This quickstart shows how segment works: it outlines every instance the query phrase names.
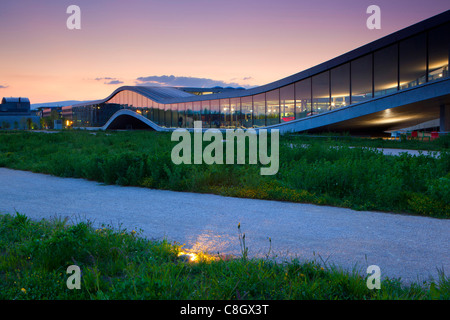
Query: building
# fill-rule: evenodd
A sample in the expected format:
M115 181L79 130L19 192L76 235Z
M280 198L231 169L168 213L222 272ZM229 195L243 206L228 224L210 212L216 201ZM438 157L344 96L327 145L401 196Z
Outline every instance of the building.
M94 129L151 129L161 131L169 131L179 127L192 129L194 121L202 121L203 128L259 128L278 129L282 132L348 132L354 134L384 135L391 131L422 125L426 123L438 123L441 132L450 132L450 80L448 71L450 46L450 14L449 10L306 70L269 84L246 90L224 90L219 92L209 89L130 86L120 87L105 99L64 107L62 111L65 118L70 120L74 127L84 127Z
M28 98L18 97L20 98L8 97L4 97L0 105L0 129L28 129L39 128L40 123L39 118L35 113L31 111L30 106L30 102Z

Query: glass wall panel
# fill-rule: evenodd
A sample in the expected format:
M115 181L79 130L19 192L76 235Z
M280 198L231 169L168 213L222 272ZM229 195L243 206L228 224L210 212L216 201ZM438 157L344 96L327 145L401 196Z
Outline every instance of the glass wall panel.
M356 59L351 62L351 102L352 104L361 102L373 98L372 92L373 88L372 83L372 54Z
M136 93L132 91L130 91L130 106L131 110L136 110L137 100L137 93Z
M202 101L201 105L202 105L201 115L202 123L202 127L204 128L208 128L211 126L210 115L210 102L209 100L207 101Z
M159 111L158 114L159 125L164 126L165 126L165 105L163 104L158 104Z
M241 118L240 122L242 127L248 128L253 126L253 98L252 96L248 96L246 97L241 97Z
M221 110L220 101L218 100L212 100L210 103L210 124L211 128L219 128L221 125Z
M178 120L177 127L183 128L186 127L186 116L185 107L185 103L179 103L178 106Z
M159 124L159 107L158 103L155 102L153 105L153 121L157 124Z
M398 46L399 45L395 44L375 52L374 55L374 95L375 97L396 92L398 88Z
M399 42L399 60L400 82L400 89L404 89L425 83L426 81L426 61L427 57L426 48L426 33L422 33L418 35Z
M295 119L295 91L294 84L292 84L287 86L280 88L280 117L281 122L285 122L290 121Z
M240 121L241 117L240 108L240 98L232 98L230 99L231 119L231 126L237 128L241 126Z
M164 125L167 127L171 127L171 120L172 116L171 105L169 104L165 104L164 107L165 112L164 113Z
M143 97L141 94L137 93L137 99L136 106L137 108L142 109L143 107L142 99Z
M117 94L118 98L118 102L121 106L122 108L124 103L123 95L123 91L121 91Z
M428 81L432 81L443 78L449 76L449 57L450 47L449 49L450 41L450 22L440 27L430 30L428 34Z
M277 124L280 122L280 93L279 89L275 89L277 90L270 91L266 93L267 106L266 111L266 124L267 126Z
M147 98L149 110L149 119L152 121L154 121L155 117L154 114L154 105L153 101Z
M143 114L146 118L150 119L150 108L148 106L149 102L147 98L143 96L142 95L143 111L144 109Z
M197 101L193 102L193 121L201 121L201 110L202 106L201 105L201 101Z
M126 93L125 91L121 91L119 94L120 104L121 104L121 108L124 108L125 102L126 104L125 99L125 93Z
M329 71L327 71L312 77L312 90L313 102L312 115L317 114L328 111L330 104L330 92L329 75Z
M175 128L180 126L177 124L179 123L178 106L178 104L172 104L171 107L171 120L172 118L171 127Z
M347 64L342 65L331 70L331 109L334 109L346 106L350 104L350 63L345 63Z
M126 107L127 99L127 95L126 97L127 91L122 91L118 94L120 94L120 99L121 107L124 108Z
M295 83L296 118L301 118L312 115L312 103L311 105L312 100L311 91L311 78L308 78Z
M262 127L266 125L266 104L265 93L261 93L263 94L254 95L253 98L253 115L254 117L253 122L253 126L256 127Z
M192 102L188 102L185 104L186 114L186 128L193 128L194 114L193 108L193 104Z
M232 118L232 113L230 107L230 99L221 99L220 102L220 126L223 128L230 128L232 125L232 121L231 116Z
M108 102L109 103L116 103L117 98L117 94L113 96Z
M114 98L115 103L119 104L120 106L120 92L116 94Z

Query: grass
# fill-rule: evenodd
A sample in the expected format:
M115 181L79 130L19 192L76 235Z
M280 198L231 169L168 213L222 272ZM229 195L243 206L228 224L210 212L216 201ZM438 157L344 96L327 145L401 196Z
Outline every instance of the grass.
M301 133L297 134L290 134L287 138L294 142L299 141L303 143L320 141L323 143L332 146L341 145L359 147L382 148L404 149L409 150L436 151L450 149L450 138L445 136L438 139L431 140L428 138L422 138L419 134L419 137L411 139L403 136L401 140L395 140L379 138L364 138L353 136L346 134L336 134L332 133L328 134L322 134L312 135L305 133Z
M90 222L81 221L72 225L65 220L47 220L33 221L24 215L17 213L0 215L0 300L129 300L139 299L182 300L318 300L430 300L435 299L448 300L450 296L450 282L442 273L438 281L403 285L400 279L384 279L381 283L381 289L367 289L366 279L354 272L349 272L333 267L324 267L319 263L312 261L302 262L295 260L278 263L270 259L250 259L245 254L231 259L224 259L199 253L198 259L194 262L179 257L183 250L182 246L164 241L149 240L141 237L138 232L104 226L96 229ZM66 284L69 276L65 270L71 265L78 265L82 271L80 289L69 290ZM245 237L238 226L239 238ZM246 249L245 243L241 243L244 254Z
M279 172L272 176L260 176L260 165L221 165L214 164L176 165L171 161L171 149L179 142L171 142L169 133L147 132L105 132L65 131L51 134L31 132L5 131L0 133L0 166L50 174L57 176L83 178L109 184L114 184L180 191L211 193L229 196L297 202L346 207L358 210L372 210L412 214L443 218L450 218L450 135L430 142L414 141L386 141L379 139L371 140L344 136L337 141L334 137L324 136L317 138L300 135L289 135L280 137ZM441 153L435 157L425 155L415 156L404 154L397 156L387 156L373 148L394 145L399 148L433 149ZM371 148L350 148L363 145Z

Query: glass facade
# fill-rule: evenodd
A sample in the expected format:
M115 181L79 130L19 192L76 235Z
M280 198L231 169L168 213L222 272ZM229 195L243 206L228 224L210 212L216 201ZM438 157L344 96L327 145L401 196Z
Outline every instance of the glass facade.
M427 68L426 69L427 62L426 37L426 33L422 33L418 35L407 39L399 43L399 83L400 89L404 89L416 86L426 82Z
M447 77L449 76L449 55L450 47L449 49L450 37L450 22L442 26L432 29L428 33L428 44L427 48L428 56L428 81L432 81Z
M230 101L231 125L230 123L231 127L235 127L238 128L242 127L241 118L241 99L239 98L231 98Z
M221 99L220 102L220 118L219 122L221 128L230 128L234 127L232 116L232 113L230 103L230 99Z
M392 93L398 90L398 47L398 43L395 44L380 50L374 52L374 66L373 70L374 84L374 96L376 97Z
M265 96L267 94L264 93L253 96L253 126L256 127L264 127L266 124L266 100Z
M268 126L272 125L277 124L280 122L280 89L275 89L277 90L273 90L266 93L266 125Z
M365 101L373 97L373 78L372 76L373 56L374 55L370 54L354 60L350 62L351 70L351 103L357 103Z
M327 71L312 77L312 113L313 115L322 113L328 111L330 107L330 75L329 71Z
M221 114L221 104L220 100L211 100L210 109L210 115L209 119L210 127L213 128L219 128L223 126L224 122L223 111Z
M74 127L103 126L114 113L124 108L129 109L147 118L162 127L180 127L193 128L193 121L202 121L203 128L245 128L270 126L323 113L332 110L342 108L388 94L422 85L426 83L449 77L448 67L449 63L450 23L425 30L363 55L319 73L309 75L295 82L264 92L252 95L228 97L205 100L206 95L202 96L199 102L190 97L186 102L166 103L158 102L131 90L121 90L105 102L72 107L71 112L66 106L65 114L71 113Z
M330 109L334 109L346 106L350 104L350 62L343 65L332 69L331 70L331 100Z
M248 96L246 97L241 97L241 123L242 127L247 128L252 127L253 125L253 98L252 96Z
M294 84L292 84L287 86L280 88L280 120L281 122L285 122L290 121L295 119L295 88Z
M309 78L300 81L295 84L295 91L296 113L296 118L303 118L307 116L312 116L312 91L311 78Z
M211 107L211 101L207 100L208 101L202 101L201 104L201 116L202 126L203 128L207 128L212 126L211 119L211 115L210 111Z

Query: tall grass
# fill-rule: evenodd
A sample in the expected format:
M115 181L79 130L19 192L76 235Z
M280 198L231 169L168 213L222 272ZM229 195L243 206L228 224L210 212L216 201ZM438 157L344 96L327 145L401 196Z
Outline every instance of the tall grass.
M170 141L170 134L153 132L101 132L68 131L51 134L26 132L0 132L0 166L50 174L58 176L83 178L105 183L182 191L215 193L230 196L300 202L348 207L360 210L377 210L417 214L445 218L450 217L450 152L443 147L437 157L423 155L415 156L404 154L397 156L387 156L373 148L351 148L345 143L331 147L324 139L315 140L309 138L302 143L301 136L294 139L289 136L280 138L280 169L275 176L260 176L260 165L238 164L220 165L215 164L175 165L171 159L171 151L176 142Z
M83 221L73 224L65 220L49 220L33 221L17 212L15 215L0 215L0 300L22 299L29 300L58 299L111 300L150 299L228 300L233 299L280 300L319 299L323 300L412 299L450 299L449 280L442 274L440 278L428 283L401 284L400 279L384 279L381 283L381 289L371 290L367 288L366 279L356 273L322 265L314 261L291 260L282 263L267 259L251 259L245 256L245 244L242 256L226 260L219 257L200 256L196 263L180 259L181 246L163 240L157 241L141 238L138 233L124 229L114 229L109 226L94 227L90 222ZM66 272L67 267L75 264L81 268L81 289L69 290L66 284L69 276Z

